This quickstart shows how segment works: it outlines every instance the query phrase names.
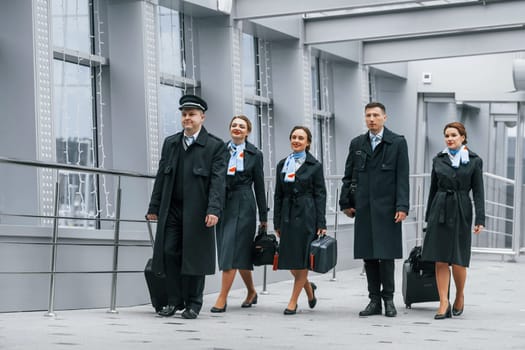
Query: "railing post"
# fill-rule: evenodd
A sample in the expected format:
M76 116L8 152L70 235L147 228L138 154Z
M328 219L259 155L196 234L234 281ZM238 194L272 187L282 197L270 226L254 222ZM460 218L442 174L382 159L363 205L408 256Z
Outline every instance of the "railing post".
M117 188L116 210L115 217L114 242L114 249L113 258L112 273L111 296L109 313L119 313L116 310L116 303L117 281L118 260L119 240L120 217L121 201L121 177L118 175Z
M523 158L523 143L525 124L525 103L521 102L518 105L518 118L516 139L514 177L515 181L514 190L514 202L513 239L512 246L514 253L514 257L515 261L519 257L521 249L521 220L523 180L522 164Z
M335 204L335 209L334 228L334 239L336 239L337 241L338 221L338 204L339 192L339 188L337 185L336 189ZM336 276L336 264L332 270L332 278L329 280L332 281L337 281Z
M58 174L57 170L57 179L55 183L54 209L53 227L52 244L50 274L49 298L48 305L48 310L45 316L52 317L56 316L54 310L55 288L56 259L57 253L58 229L58 209L59 193Z

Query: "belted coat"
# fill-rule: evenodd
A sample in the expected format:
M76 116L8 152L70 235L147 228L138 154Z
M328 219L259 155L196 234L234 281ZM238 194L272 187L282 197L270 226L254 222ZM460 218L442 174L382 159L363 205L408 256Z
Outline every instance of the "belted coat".
M445 262L468 267L470 262L473 213L470 191L473 198L475 210L475 225L485 225L484 194L482 167L482 160L478 155L469 150L469 162L454 169L448 154L440 153L434 158L431 175L431 182L426 213L427 229L424 241L422 256L423 260Z
M294 182L285 182L282 171L285 159L279 162L276 169L276 181L274 197L274 228L281 231L278 264L278 269L307 269L310 242L316 237L317 229L326 229L326 220L325 216L326 206L326 190L323 172L322 164L307 152L306 159L296 172Z
M187 275L209 275L215 273L215 227L205 227L205 216L211 214L220 217L223 209L225 190L225 179L227 164L228 152L224 143L220 138L208 133L205 128L201 127L198 137L190 147L184 152L188 152L184 162L184 173L193 175L183 180L183 217L182 260L181 273ZM154 273L165 273L164 256L164 244L166 224L176 180L178 163L183 145L183 133L181 132L166 138L162 147L162 152L147 214L157 214L158 220L152 266Z
M393 259L402 257L402 224L393 222L397 211L409 212L409 165L407 144L404 137L393 132L385 127L381 141L373 151L368 133L358 136L351 141L346 162L339 204L341 209L355 208L354 239L354 257L365 259Z
M244 171L238 171L233 175L226 175L226 198L224 211L217 227L217 241L219 270L238 269L253 269L252 256L252 244L256 229L256 220L257 208L259 215L259 221L266 222L268 212L265 189L263 166L263 153L252 144L247 141L244 151Z

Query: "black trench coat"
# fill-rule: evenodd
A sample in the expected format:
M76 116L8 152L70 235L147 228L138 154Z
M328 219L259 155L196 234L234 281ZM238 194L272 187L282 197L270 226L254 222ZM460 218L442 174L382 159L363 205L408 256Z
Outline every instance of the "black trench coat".
M183 198L183 243L181 273L187 275L209 275L215 273L215 240L214 227L205 227L205 215L212 214L220 217L223 209L225 188L225 177L227 165L228 152L224 143L221 139L209 133L202 127L197 139L186 152L191 152L184 163L185 173L191 172L194 176L190 179L185 179ZM148 213L158 215L158 222L154 249L152 269L157 273L165 273L164 258L164 236L167 218L174 188L179 151L182 146L182 137L184 133L180 132L165 139L149 207Z
M285 159L281 160L277 166L276 183L274 197L274 228L281 231L278 265L278 269L306 269L308 264L309 245L316 236L317 229L326 229L326 220L325 216L326 206L326 192L322 164L315 159L308 151L306 159L296 173L295 182L284 182L284 175L282 171Z
M453 167L448 155L443 153L438 154L433 160L430 189L426 213L427 229L424 242L422 256L423 260L445 262L468 267L470 261L473 214L472 203L468 192L472 191L475 208L475 225L485 225L484 193L481 158L469 150L469 163L460 165L457 169Z
M372 151L368 133L358 136L351 141L344 174L339 204L341 209L356 208L354 232L354 258L371 259L393 259L402 257L402 224L393 222L396 211L409 212L409 165L407 145L404 137L384 128L382 142ZM357 187L352 191L353 184Z
M217 227L217 243L219 270L240 269L253 270L252 255L252 244L256 229L256 219L257 207L259 214L259 221L267 222L267 210L263 166L263 153L252 144L246 141L244 153L244 171L238 172L233 176L226 175L226 199L224 211Z

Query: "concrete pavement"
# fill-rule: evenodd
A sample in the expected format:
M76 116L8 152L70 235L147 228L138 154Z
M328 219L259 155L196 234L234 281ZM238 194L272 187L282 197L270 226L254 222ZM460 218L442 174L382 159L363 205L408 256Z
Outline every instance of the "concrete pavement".
M291 280L268 285L269 295L259 294L259 304L249 309L242 309L240 305L244 298L244 290L233 290L230 294L227 313L213 314L209 312L217 294L206 295L200 317L195 320L182 319L179 312L172 318L162 318L155 315L150 305L118 309L118 314L111 314L102 309L58 311L56 317L45 317L44 312L0 313L0 349L47 350L54 349L241 349L423 349L525 349L525 261L507 262L495 257L474 256L469 269L465 299L465 311L462 316L444 320L433 320L438 302L413 304L411 309L405 309L401 292L401 260L396 264L397 288L395 300L399 315L394 318L379 316L360 318L357 313L367 304L366 280L359 267L337 272L337 282L330 281L331 273L323 275L311 274L311 280L317 284L318 303L315 309L309 310L305 294L300 296L298 314L285 317L282 313L287 304L292 285Z

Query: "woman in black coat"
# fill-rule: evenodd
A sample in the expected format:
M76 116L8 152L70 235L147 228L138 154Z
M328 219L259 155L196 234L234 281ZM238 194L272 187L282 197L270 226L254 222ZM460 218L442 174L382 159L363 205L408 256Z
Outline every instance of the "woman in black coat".
M247 296L241 306L245 308L257 303L257 295L254 285L252 275L253 266L252 259L252 244L256 228L256 215L258 207L260 226L267 227L267 207L265 193L263 165L263 153L246 140L252 129L251 121L243 115L233 117L229 127L232 141L227 142L227 146L230 151L230 158L226 178L226 203L217 228L217 243L219 268L222 272L222 282L220 294L210 311L215 313L226 312L227 298L235 277L237 269L247 289Z
M326 221L325 217L326 197L326 190L322 166L309 152L312 136L310 131L307 127L295 126L290 133L290 140L293 153L278 163L274 199L274 225L276 233L280 238L278 269L289 269L294 277L294 284L291 298L283 314L288 315L295 314L297 309L297 301L303 287L307 295L310 309L315 307L317 300L315 296L316 285L308 281L308 264L309 246L316 236L326 234Z
M478 234L483 230L485 222L484 201L484 193L481 158L467 148L467 135L464 125L458 122L454 122L446 125L444 129L445 140L447 147L433 159L430 190L426 215L427 229L423 247L422 260L436 261L436 279L440 300L440 306L434 319L442 319L461 315L464 308L464 290L471 252L471 230L473 218L473 212L469 192L472 191L475 208L475 225L473 230L474 234ZM456 294L453 306L451 306L448 297L450 278L450 264L452 268L452 273L456 288Z

